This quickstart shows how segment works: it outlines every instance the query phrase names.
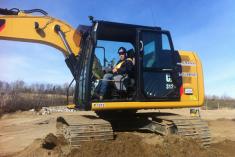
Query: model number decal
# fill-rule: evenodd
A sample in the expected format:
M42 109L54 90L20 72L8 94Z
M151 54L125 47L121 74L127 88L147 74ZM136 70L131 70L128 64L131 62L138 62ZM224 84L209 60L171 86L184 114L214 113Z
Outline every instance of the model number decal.
M182 61L181 63L177 63L177 65L186 66L196 66L196 64L194 62L190 61Z
M99 107L100 108L104 107L104 103L98 103L93 105L95 106L93 107Z
M191 73L183 72L178 74L180 75L178 76L187 77L197 77L197 73Z
M166 89L173 89L174 87L174 85L172 84L166 84Z

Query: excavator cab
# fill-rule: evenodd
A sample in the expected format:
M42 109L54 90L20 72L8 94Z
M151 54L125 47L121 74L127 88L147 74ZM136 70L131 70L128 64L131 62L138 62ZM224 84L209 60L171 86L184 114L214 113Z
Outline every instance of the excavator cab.
M79 26L77 30L82 33L82 41L85 41L82 49L81 58L82 63L80 68L81 70L79 81L77 81L75 102L81 107L89 111L92 107L91 104L94 103L100 104L99 100L94 98L94 84L97 84L97 79L101 79L105 72L102 70L109 67L107 56L117 56L117 49L111 52L107 52L107 48L117 45L122 46L124 45L128 47L127 56L132 59L134 63L133 76L130 78L131 86L128 90L118 90L110 85L109 97L101 101L104 102L118 102L145 101L149 102L154 101L180 101L180 89L182 85L182 76L178 76L181 71L181 66L177 64L180 60L179 54L174 48L170 33L161 29L160 27L152 27L118 23L97 20L92 22L92 26ZM123 86L124 78L119 84ZM97 53L97 49L100 49L99 54ZM101 46L101 42L106 43ZM102 56L101 59L96 56Z

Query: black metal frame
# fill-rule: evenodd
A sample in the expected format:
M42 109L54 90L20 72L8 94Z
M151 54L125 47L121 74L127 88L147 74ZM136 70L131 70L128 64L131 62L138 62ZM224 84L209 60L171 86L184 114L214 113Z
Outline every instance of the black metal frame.
M100 46L98 46L94 47L97 48L103 49L103 57L104 55L103 63L104 67L106 67L106 63L107 61L106 56L106 52L104 47Z
M73 77L73 80L72 80L67 88L66 94L67 98L67 104L69 104L69 90L75 79Z
M90 94L91 88L92 64L93 64L94 56L93 57L94 47L93 41L94 43L91 32L86 38L85 46L82 52L83 53L83 57L81 61L82 62L81 66L84 70L85 67L87 71L86 70L85 78L86 78L82 85L82 89L86 90L84 91L79 91L79 87L80 80L77 81L79 82L76 82L76 89L75 93L77 94L75 97L75 103L78 108L84 110L91 110L91 92ZM85 99L79 100L78 101L78 96L79 92L85 93L86 94L81 97ZM89 60L88 61L88 64L85 63L85 59ZM80 77L82 75L81 73ZM81 78L77 78L79 79ZM85 85L85 89L84 87Z

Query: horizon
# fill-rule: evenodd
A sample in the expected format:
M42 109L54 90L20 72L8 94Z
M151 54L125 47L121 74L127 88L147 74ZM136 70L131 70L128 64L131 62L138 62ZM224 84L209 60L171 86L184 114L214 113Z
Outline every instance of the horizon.
M69 85L70 82L66 82L59 84L50 83L44 82L33 82L29 83L24 81L25 80L17 80L9 82L7 81L0 80L0 84L1 82L6 83L7 83L13 86L14 84L18 82L23 81L24 85L24 87L26 87L30 88L31 86L38 85L52 85L53 87L56 86L62 86ZM216 95L209 95L205 94L205 98L208 99L214 99L214 98L216 99L235 100L235 98L231 97L227 95L220 95L222 96ZM75 85L73 84L71 87L72 87ZM1 85L0 88L1 90Z

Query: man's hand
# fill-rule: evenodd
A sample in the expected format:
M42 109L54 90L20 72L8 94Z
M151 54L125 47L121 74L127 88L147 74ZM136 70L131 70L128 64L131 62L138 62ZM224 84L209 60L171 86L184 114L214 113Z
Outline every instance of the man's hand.
M118 72L117 71L117 69L115 68L111 71L114 73Z

